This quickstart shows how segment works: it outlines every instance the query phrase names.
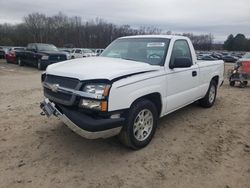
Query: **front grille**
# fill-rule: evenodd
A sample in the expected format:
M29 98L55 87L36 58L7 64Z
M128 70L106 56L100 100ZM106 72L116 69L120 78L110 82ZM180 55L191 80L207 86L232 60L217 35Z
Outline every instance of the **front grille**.
M51 75L47 75L45 79L45 82L51 84L59 84L60 86L72 89L75 89L79 82L79 80L77 79L64 77Z
M67 60L66 55L50 55L49 58L49 60L54 61L62 61Z
M68 94L58 92L56 93L51 90L47 88L44 88L44 92L52 98L56 100L57 99L59 99L65 101L70 101L70 100L72 96Z
M71 89L75 89L78 90L81 86L81 84L79 80L78 79L63 77L51 75L47 75L44 81L45 83L54 84L59 84L59 86ZM68 105L72 105L74 102L76 98L77 97L73 95L60 92L54 92L50 89L44 87L44 95L53 101L56 102L60 104Z

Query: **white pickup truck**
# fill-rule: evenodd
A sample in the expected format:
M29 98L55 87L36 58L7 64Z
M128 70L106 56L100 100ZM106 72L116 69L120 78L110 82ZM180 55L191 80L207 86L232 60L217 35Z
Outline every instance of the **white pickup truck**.
M120 38L111 43L99 57L93 57L82 59L75 59L51 65L47 68L46 72L42 74L42 83L44 90L45 99L41 104L42 114L49 116L53 115L60 118L70 129L82 136L89 139L104 138L118 135L120 139L125 145L135 149L139 149L147 145L153 137L158 123L158 119L193 102L198 101L201 106L206 107L211 107L215 101L218 87L223 84L224 65L223 61L204 61L198 62L195 53L192 43L188 38L180 36L158 35L146 35L142 36L132 36Z

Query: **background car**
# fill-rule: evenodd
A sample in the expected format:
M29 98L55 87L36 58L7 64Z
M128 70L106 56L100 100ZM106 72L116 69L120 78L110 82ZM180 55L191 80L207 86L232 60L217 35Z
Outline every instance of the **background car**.
M80 58L87 57L96 56L96 55L92 50L88 49L87 49L75 48L77 49L73 49L71 52L71 54L70 54L72 59L76 58Z
M105 50L103 49L94 49L93 52L94 52L96 56L98 56Z
M235 63L239 58L233 56L227 55L225 56L223 56L222 59L224 62L230 62Z
M65 52L60 52L57 48L57 47L51 44L39 43L30 43L29 45L28 43L26 50L23 50L19 52L19 56L17 59L19 66L27 65L31 65L36 67L40 70L46 69L45 68L49 65L55 63L56 63L67 60L67 56L66 56Z
M240 61L244 61L242 60L246 61L244 60L249 61L250 61L250 52L246 52L248 53L244 53L246 54L242 56L243 57L238 60Z
M206 56L202 56L197 59L200 60L211 61L218 60L218 59L213 57L209 55L204 55Z
M221 60L223 56L222 54L214 52L211 56L219 60Z
M19 52L25 50L25 48L23 47L13 47L9 48L9 49L5 56L7 63L17 63L17 59L19 56Z
M5 52L3 48L1 46L0 49L0 59L4 59L5 57Z
M59 48L57 49L61 52L64 52L66 55L68 60L71 59L71 55L70 52L71 54L71 49L67 48Z

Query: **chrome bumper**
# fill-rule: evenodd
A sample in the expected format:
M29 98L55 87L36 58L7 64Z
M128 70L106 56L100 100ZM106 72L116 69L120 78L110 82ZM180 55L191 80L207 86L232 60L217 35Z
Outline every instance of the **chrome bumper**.
M54 103L49 101L50 100L46 98L41 104L40 107L41 108L43 112L42 113L43 115L47 115L47 117L51 117L53 115L57 117L65 123L67 127L68 127L76 133L81 136L85 138L90 139L106 138L114 136L119 134L122 128L123 127L118 127L106 130L94 132L90 132L83 129L78 126L70 120L67 116L63 114L56 108Z

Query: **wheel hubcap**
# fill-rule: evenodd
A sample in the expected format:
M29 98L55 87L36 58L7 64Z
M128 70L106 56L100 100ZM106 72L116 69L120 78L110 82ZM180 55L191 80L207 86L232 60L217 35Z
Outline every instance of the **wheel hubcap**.
M215 98L215 96L216 90L214 85L212 85L210 89L209 96L209 102L212 103L213 103L213 102Z
M153 117L152 112L147 109L143 109L145 110L140 111L136 117L134 122L133 131L135 138L139 141L143 141L148 138L148 137L152 131L153 125Z

